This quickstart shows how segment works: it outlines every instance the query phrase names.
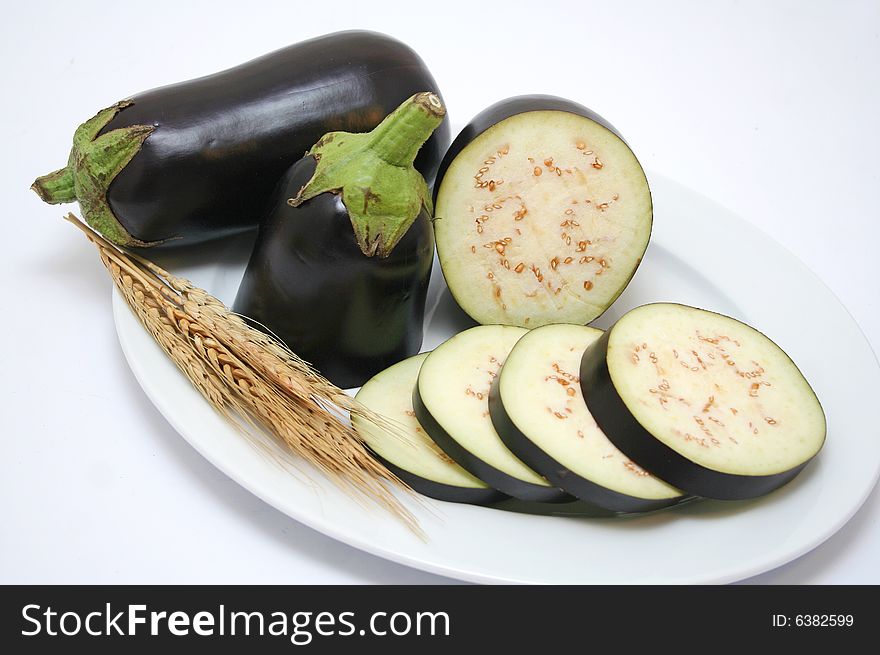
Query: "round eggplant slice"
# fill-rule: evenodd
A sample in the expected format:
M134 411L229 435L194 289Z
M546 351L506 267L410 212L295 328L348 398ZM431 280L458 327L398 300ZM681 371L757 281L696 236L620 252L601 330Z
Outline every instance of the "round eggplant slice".
M617 298L632 277L647 247L652 225L652 201L645 174L632 151L608 122L577 103L550 96L523 96L501 101L482 112L458 135L442 161L435 185L435 231L439 260L450 291L462 309L479 323L513 325L530 328L550 323L586 324L601 314Z
M513 346L527 331L520 328L504 326L479 326L462 332L448 340L429 354L422 365L413 394L413 407L416 417L427 433L450 457L476 477L509 496L529 501L550 502L571 501L571 497L525 465L506 447L493 427L488 408L489 388Z
M825 417L816 395L791 359L764 334L730 317L683 305L661 303L642 306L627 313L583 354L579 379L589 409L610 440L632 460L663 479L691 493L710 498L736 500L763 495L791 481L820 450L827 434Z
M603 334L599 329L574 325L548 325L529 332L518 341L508 357L490 392L489 406L494 426L504 442L517 457L555 484L574 496L612 512L645 512L676 504L686 497L681 491L653 476L621 453L601 431L586 406L579 384L579 370L583 352Z
M374 376L357 393L356 400L372 410L394 421L400 428L400 434L393 434L358 417L353 418L352 423L374 455L399 477L416 491L432 498L454 502L483 505L506 499L505 495L491 488L459 466L450 458L427 436L415 417L412 406L412 391L426 354L420 354L400 362Z

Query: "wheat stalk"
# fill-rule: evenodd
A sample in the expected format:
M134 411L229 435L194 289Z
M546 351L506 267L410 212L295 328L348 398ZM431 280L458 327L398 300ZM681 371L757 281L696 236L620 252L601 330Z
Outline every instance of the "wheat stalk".
M395 424L360 405L274 338L252 327L213 296L147 260L109 242L70 213L65 218L81 230L97 248L102 261L119 291L141 323L197 390L222 415L259 444L269 434L277 444L316 467L358 500L373 500L422 536L416 519L383 482L387 481L410 492L408 487L368 453L359 435L346 420L346 414L355 415L394 433Z

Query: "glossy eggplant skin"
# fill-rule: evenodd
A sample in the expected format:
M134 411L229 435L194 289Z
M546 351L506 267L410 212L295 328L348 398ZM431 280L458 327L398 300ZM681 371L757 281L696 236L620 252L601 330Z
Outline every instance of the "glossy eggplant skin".
M422 341L425 300L433 260L434 238L430 216L423 210L387 258L367 257L359 248L348 213L339 195L324 192L295 208L287 204L311 178L317 165L310 155L293 165L277 186L232 309L270 330L298 355L312 364L340 388L358 387L381 370L419 351Z
M436 205L438 191L448 168L465 147L481 134L498 123L513 116L534 111L561 111L583 116L606 128L622 140L624 140L617 129L601 116L581 104L560 97L540 94L529 94L505 99L495 103L476 115L458 134L443 157L437 172L433 188L433 199Z
M419 91L440 91L420 56L403 43L379 33L349 30L301 42L223 72L139 94L104 127L101 133L132 125L152 125L156 128L135 156L110 184L106 199L119 222L134 238L167 246L191 244L257 227L277 180L323 135L332 131L365 132L373 128L405 99ZM450 139L447 119L423 146L414 165L430 183Z

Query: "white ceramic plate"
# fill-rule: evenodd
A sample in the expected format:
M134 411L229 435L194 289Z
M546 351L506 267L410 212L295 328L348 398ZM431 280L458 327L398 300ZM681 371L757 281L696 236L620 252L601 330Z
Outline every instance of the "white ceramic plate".
M296 477L261 454L213 412L141 327L118 294L114 295L114 313L121 344L129 363L146 394L182 436L208 460L251 492L296 520L362 550L424 570L471 581L542 583L718 583L738 580L774 568L814 548L844 525L872 490L880 471L880 429L874 415L876 393L880 388L880 367L863 334L839 301L799 260L750 224L698 194L655 174L651 179L655 203L654 233L646 258L627 290L596 325L606 327L629 308L652 301L676 301L719 311L748 322L766 333L793 357L812 384L827 413L829 432L824 450L793 483L768 496L753 502L702 502L655 515L624 519L570 519L521 515L484 508L430 501L430 509L411 504L429 538L426 544L380 510L365 510L315 472ZM207 249L185 268L164 262L231 304L246 260L247 243L234 250ZM424 347L429 350L469 323L452 302L435 265Z

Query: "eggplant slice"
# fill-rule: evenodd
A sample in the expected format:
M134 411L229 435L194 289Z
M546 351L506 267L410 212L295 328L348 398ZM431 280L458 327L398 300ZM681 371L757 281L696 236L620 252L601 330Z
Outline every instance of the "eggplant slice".
M603 334L596 328L573 325L548 325L529 332L518 341L508 357L491 390L489 405L494 426L504 442L518 457L553 483L576 497L614 512L646 512L676 504L685 498L681 491L658 479L623 455L600 430L586 406L579 384L579 370L583 352Z
M356 400L372 410L396 422L400 428L400 434L395 434L369 423L358 417L353 418L352 423L374 455L394 473L416 491L432 498L454 502L484 505L506 499L505 495L491 488L459 466L429 438L415 417L412 406L412 390L416 382L420 367L428 354L420 354L400 362L381 372L365 383L356 396Z
M504 444L494 428L489 414L488 403L490 387L512 347L527 331L521 328L505 326L479 326L460 333L436 348L423 362L413 393L413 407L416 417L427 433L450 457L476 477L508 495L526 501L561 502L574 500L569 495L554 486L519 460Z
M820 450L826 437L826 418L815 394L792 360L764 334L730 317L682 305L661 303L642 306L627 313L583 354L579 379L589 409L608 438L633 461L673 485L697 495L718 499L746 499L767 493L791 481Z
M504 324L531 328L550 323L587 324L605 311L630 281L647 247L652 225L652 201L645 174L630 148L605 120L577 103L549 96L523 96L502 101L482 112L457 137L442 161L435 186L435 231L439 258L450 292L464 311L481 324Z

